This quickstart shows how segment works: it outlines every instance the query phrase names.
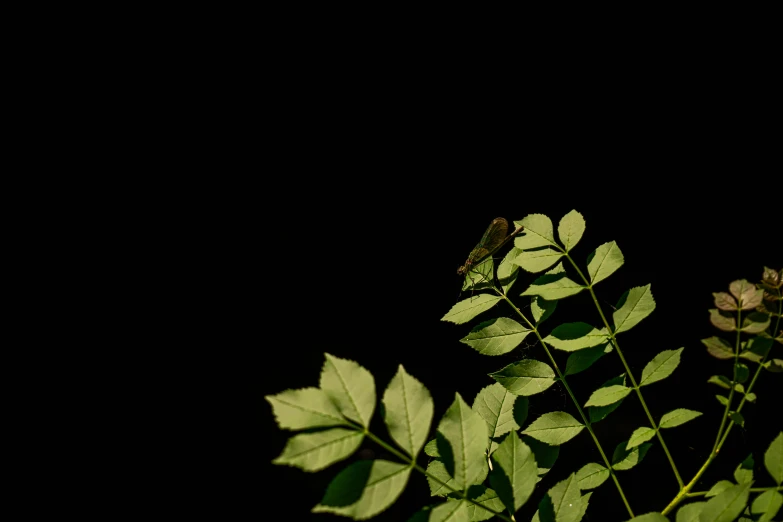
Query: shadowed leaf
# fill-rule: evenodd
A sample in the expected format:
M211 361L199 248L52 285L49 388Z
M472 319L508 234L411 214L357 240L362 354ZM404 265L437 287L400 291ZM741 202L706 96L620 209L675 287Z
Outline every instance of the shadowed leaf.
M545 473L554 466L559 454L559 446L550 445L523 434L521 437L522 441L528 445L533 453L538 467L538 474L540 475Z
M745 317L743 320L743 324L741 331L752 334L757 334L763 332L769 327L770 319L768 315L760 312L753 312Z
M751 453L742 463L741 462L735 470L733 475L736 482L739 484L746 482L753 482L753 470L755 463Z
M669 522L668 518L661 514L656 512L652 512L639 516L635 517L628 522Z
M710 322L717 328L724 331L734 331L736 328L736 322L733 316L726 312L723 312L716 309L710 309Z
M434 508L430 513L428 522L470 522L468 507L469 503L462 500L450 500Z
M734 350L727 342L720 338L714 336L701 341L707 348L708 352L714 357L725 360L734 358Z
M765 453L764 458L764 463L767 470L779 486L783 483L783 432L781 432L772 442Z
M588 368L605 354L612 350L611 343L606 343L597 346L576 351L570 354L567 360L565 374L570 375L580 373Z
M772 520L783 505L783 495L776 491L768 490L759 495L753 502L751 508L751 514L757 517L756 522L768 522Z
M519 509L528 499L534 490L537 479L537 465L532 451L519 437L515 432L510 432L505 437L491 457L495 465L490 475L490 482L506 507L512 513Z
M486 476L486 461L484 453L488 445L488 427L484 419L464 402L461 396L457 393L454 401L442 418L438 426L438 431L448 443L453 453L453 474L450 459L444 456L447 471L453 476L459 489L465 489L470 485L480 483Z
M552 314L556 307L558 301L548 301L542 297L538 296L534 296L531 300L531 311L533 315L535 323L538 325L544 321Z
M593 423L597 422L605 418L610 413L619 407L622 402L622 400L606 406L589 407L590 422ZM620 375L611 379L603 384L602 387L608 387L614 385L625 385L625 374Z
M527 359L513 363L496 372L488 375L494 379L511 392L517 395L528 396L539 393L547 389L555 382L554 378L555 374L551 367L545 363L531 359Z
M645 443L631 449L630 450L626 449L627 441L624 441L617 445L613 454L612 461L612 468L616 470L627 470L632 468L642 461L647 452L653 444L649 443Z

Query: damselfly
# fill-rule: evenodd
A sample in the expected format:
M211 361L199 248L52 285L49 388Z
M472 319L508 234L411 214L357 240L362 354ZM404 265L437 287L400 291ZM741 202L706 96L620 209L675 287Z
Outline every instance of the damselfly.
M503 217L498 217L493 220L485 232L480 241L470 253L463 266L459 267L457 274L461 276L466 276L476 267L490 257L502 247L525 228L521 226L507 236L508 226L508 222Z

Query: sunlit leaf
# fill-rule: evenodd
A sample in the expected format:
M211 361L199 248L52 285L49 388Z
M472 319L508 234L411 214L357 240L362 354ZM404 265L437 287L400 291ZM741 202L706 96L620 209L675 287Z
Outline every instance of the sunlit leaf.
M742 462L738 465L734 472L734 477L735 481L739 484L746 482L753 482L753 470L755 463L752 454L751 454Z
M740 305L743 310L755 309L762 301L763 295L763 290L757 289L755 285L743 279L731 283L729 288L732 295L738 300Z
M573 472L568 478L558 483L548 491L539 504L538 515L540 522L579 522L582 512L582 497L575 474ZM536 520L535 515L533 520Z
M776 491L768 490L759 495L753 502L751 508L751 514L757 517L756 522L768 522L773 519L783 505L783 495Z
M628 522L669 522L668 518L661 514L656 512L653 512L635 517Z
M491 457L494 464L490 477L490 482L506 507L512 513L519 509L528 499L534 490L537 479L537 465L532 451L519 437L516 432L510 432L505 437Z
M432 439L424 446L424 451L427 455L435 458L440 457L437 447L437 439Z
M557 326L544 340L544 342L557 349L565 351L573 351L596 346L605 343L608 335L605 329L601 329L595 328L588 324L583 322L576 322L572 323L567 323Z
M574 248L581 238L585 230L585 221L582 215L575 210L572 210L561 219L558 226L558 235L567 252Z
M588 271L592 285L594 285L614 273L624 262L623 256L615 241L611 241L600 246L592 253L588 257Z
M663 415L659 423L659 428L672 428L681 425L702 415L702 413L697 411L680 408L681 409L676 409Z
M359 431L340 428L334 428L310 433L304 433L291 437L288 441L281 455L272 461L275 464L283 464L298 467L306 471L318 471L353 454L360 447L364 434Z
M669 376L676 368L679 365L681 352L685 348L681 348L676 350L665 350L657 355L647 364L643 370L639 386L644 386L661 380Z
M770 321L770 317L766 314L758 312L752 312L743 318L743 325L741 329L742 332L753 334L757 334L763 332L769 327Z
M605 354L611 352L611 343L606 343L591 348L583 349L571 353L567 359L565 373L567 375L571 375L579 373L587 369Z
M647 452L653 444L651 443L644 443L631 449L626 449L627 441L624 441L617 445L613 454L612 461L612 468L616 470L627 470L632 468L642 461Z
M515 422L514 415L514 406L517 396L511 393L500 384L496 383L483 388L474 399L473 408L486 422L489 428L489 436L493 438L498 437L510 431L519 429L521 427Z
M339 473L330 483L321 502L312 509L313 513L324 512L329 512L353 518L358 520L372 517L389 507L398 497L405 487L411 470L409 465L382 460L361 460L350 465Z
M629 439L627 444L626 449L629 450L643 443L648 441L654 437L656 432L654 429L647 427L640 427L634 431Z
M521 295L537 295L547 300L559 300L576 294L582 291L584 287L569 279L566 275L557 275L549 276L545 275L535 280L528 289L524 291Z
M483 322L473 328L469 334L460 341L470 346L483 355L499 355L507 353L513 350L531 331L518 323L511 319L501 317Z
M401 364L397 372L390 382L383 396L384 412L384 420L392 438L399 446L415 459L424 444L429 431L433 416L433 400L427 388L419 381L407 373Z
M591 496L592 496L593 492L589 492L586 494L581 496L581 501L582 507L581 505L580 513L576 520L578 521L582 520L584 516L589 505L589 501Z
M312 387L295 390L286 390L275 395L265 396L266 400L271 404L276 422L281 429L301 430L310 428L335 426L348 424L339 411L323 390Z
M559 261L563 254L560 252L551 248L544 248L535 250L522 250L512 262L518 265L527 272L534 273L540 272L549 268Z
M486 461L484 453L488 445L488 427L484 419L464 402L461 396L457 393L454 401L442 418L438 426L438 431L449 444L452 455L443 455L447 471L453 476L459 489L466 489L469 485L481 483L486 476ZM443 453L440 445L438 450ZM453 472L450 466L453 462Z
M593 406L605 406L621 400L629 394L633 389L620 385L614 385L612 386L604 387L600 388L593 392L588 400L585 404L586 407Z
M462 291L477 291L493 287L494 275L494 262L492 256L489 256L477 265L472 267L469 272L465 275L463 282Z
M439 460L432 460L427 467L427 479L432 496L445 496L453 492L451 490L462 490L453 478L448 472L443 461Z
M470 522L470 517L468 509L469 503L463 500L449 500L445 503L439 505L430 511L428 522Z
M556 307L558 301L548 301L542 297L538 296L534 296L531 300L531 311L534 317L534 321L537 325L540 324L548 318L552 314Z
M610 477L610 471L602 465L595 463L588 463L579 470L576 474L580 490L586 490L593 489L599 486Z
M619 401L606 406L590 407L589 410L590 422L593 423L597 422L605 418L610 413L619 407L623 401ZM625 385L625 374L622 374L609 380L602 385L602 387L607 387L615 385Z
M376 397L374 380L370 372L355 362L350 360L339 358L326 353L326 358L321 372L319 386L338 407L345 417L358 423L367 428L375 408Z
M521 226L525 227L524 231L515 237L514 243L517 248L526 250L546 246L557 246L554 236L553 225L549 217L543 214L531 214L518 221L513 221L517 227Z
M731 385L732 381L724 376L718 375L714 375L709 378L707 382L710 383L715 384L725 389L731 389Z
M725 331L734 331L736 328L736 322L734 316L728 313L720 311L717 309L710 309L710 322L719 329Z
M511 287L517 279L519 266L513 263L512 261L521 251L513 246L500 263L497 270L497 279L502 288L504 293L508 294Z
M779 486L783 483L783 432L781 432L772 442L765 453L764 458L764 463L767 470Z
M458 324L466 323L478 315L492 308L502 298L498 296L487 294L479 294L459 302L454 305L448 313L441 318L442 321L446 321Z
M623 294L618 302L617 309L613 312L614 332L618 333L629 330L650 314L655 308L656 304L654 300L650 288L650 284L645 286L633 288Z
M555 382L554 378L555 374L551 367L545 363L531 359L527 359L513 363L496 372L488 375L494 379L511 392L518 395L527 396L542 392L551 386Z
M715 395L716 399L722 404L720 405L726 406L728 403L728 398L724 396L720 395Z
M490 509L495 512L502 513L505 509L503 503L495 491L482 485L473 485L468 489L467 496L475 503L468 503L467 508L470 522L478 522L488 520L494 516L492 513L475 505L477 503Z
M713 336L713 337L708 338L701 341L707 348L710 355L719 359L733 359L735 355L732 347L726 341L721 338Z
M717 293L713 293L715 306L719 309L726 311L735 311L739 308L736 299L729 294L724 292Z
M754 403L757 397L755 393L747 393L745 397L748 402Z
M783 360L779 359L772 359L765 362L763 366L765 369L773 373L779 373L783 372Z
M734 485L731 481L725 480L721 480L718 482L709 489L705 496L707 498L713 497L719 494Z
M752 483L744 483L737 486L733 486L728 488L707 502L700 514L699 522L731 522L741 514L747 503L749 495L749 489Z
M676 522L699 522L699 516L701 512L706 504L706 502L696 502L682 506L677 512Z
M585 428L584 426L568 413L562 412L551 412L543 414L539 417L522 432L542 442L552 445L561 445L574 437Z

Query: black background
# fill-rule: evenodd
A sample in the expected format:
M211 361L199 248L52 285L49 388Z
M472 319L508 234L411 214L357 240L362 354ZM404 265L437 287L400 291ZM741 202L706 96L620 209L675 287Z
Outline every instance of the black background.
M616 240L624 255L625 265L595 288L606 314L628 288L650 284L658 307L649 317L618 339L637 380L645 364L660 351L686 347L678 370L666 380L642 389L655 418L678 407L704 411L704 416L663 433L684 480L689 481L710 452L723 410L714 397L723 390L705 382L714 373L730 375L731 363L710 358L700 340L718 333L707 320L713 292L725 291L733 279L759 280L764 266L781 267L778 207L773 193L780 190L761 157L747 154L758 145L745 143L739 153L719 154L716 143L685 151L675 143L641 146L618 135L598 150L576 142L554 145L541 137L514 144L497 132L489 136L448 134L454 141L429 135L427 128L414 130L398 145L393 134L328 140L328 145L292 155L280 202L270 194L263 204L292 204L293 213L270 213L265 231L282 242L266 252L276 261L260 263L254 278L259 284L259 295L249 296L258 315L247 319L258 326L237 362L242 380L238 396L240 423L234 447L228 449L233 465L231 507L247 519L263 519L270 509L283 510L275 519L335 521L343 517L311 513L329 482L343 467L359 458L394 458L367 440L353 457L314 474L271 463L292 433L277 429L265 394L317 385L324 352L358 362L373 374L379 399L399 364L428 387L436 404L431 434L457 391L470 404L478 391L493 382L486 374L526 356L546 360L544 352L529 339L507 356L484 357L458 341L479 321L510 314L501 304L464 326L439 320L457 301L461 281L455 272L494 217L519 220L529 213L545 213L556 223L573 208L585 217L587 230L572 255L583 267L588 254L603 242ZM735 428L719 457L695 489L706 490L719 479L731 479L734 468L751 451L755 452L757 486L771 485L761 455L780 428L779 401L782 389L779 376L764 371L754 390L760 398L743 409L747 430ZM636 515L663 509L677 492L677 485L661 446L655 440L642 465L617 473ZM559 459L515 518L528 521L546 490L588 462L603 462L586 431L560 448ZM593 427L607 454L648 420L633 393L620 408ZM402 496L374 521L403 521L432 500L425 478L414 472ZM582 403L604 381L624 371L618 357L612 353L585 372L568 379ZM557 324L578 320L601 324L587 292L563 300L543 328L544 336ZM629 519L610 480L594 492L585 520L616 521ZM561 410L578 415L561 385L531 397L528 422L549 411ZM522 273L510 295L518 295L537 275ZM377 407L371 430L389 440ZM317 169L318 175L298 175L299 168ZM555 353L559 366L564 367L567 353Z

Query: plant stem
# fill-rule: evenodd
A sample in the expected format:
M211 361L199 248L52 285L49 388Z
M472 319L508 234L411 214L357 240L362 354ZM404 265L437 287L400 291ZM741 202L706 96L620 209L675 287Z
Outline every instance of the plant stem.
M650 423L651 424L660 443L665 452L680 488L683 489L684 483L660 431L644 399L641 391L628 365L620 348L614 333L604 314L591 284L568 253L564 252L566 257L570 262L584 282L590 294L613 344L637 395Z
M727 420L736 385L737 377L737 366L739 357L741 337L740 324L741 326L741 309L737 309L737 313L736 334L734 359L733 370L733 376L730 390L723 416L722 415L721 423L713 447L712 452L716 452L720 442L722 433Z
M529 321L504 293L495 289L498 294L508 303L527 324L529 328L533 331L538 339L541 343L560 380L571 398L602 457L621 497L630 516L633 518L634 514L629 504L616 475L601 445L596 436L588 419L571 389L566 381L565 376L561 371L556 363L554 358L535 325Z
M460 498L473 504L491 513L497 517L508 522L514 522L513 514L511 518L507 517L502 513L492 510L483 505L468 498L466 494L451 487L441 481L437 478L431 475L423 468L417 465L414 460L399 451L376 436L367 429L358 427L369 438L385 449L410 465L410 466L426 476L460 496Z
M672 511L681 501L689 495L689 491L696 483L719 453L722 447L735 423L731 419L729 425L716 447L710 454L705 462L693 478L678 494L662 512L665 515ZM760 362L743 398L738 406L737 411L739 414L746 401L747 394L751 392L761 372L764 363L771 350L771 348ZM779 306L778 315L775 326L772 332L772 337L776 337L780 324L780 319L783 312L783 301L779 301ZM780 297L780 291L777 296Z

